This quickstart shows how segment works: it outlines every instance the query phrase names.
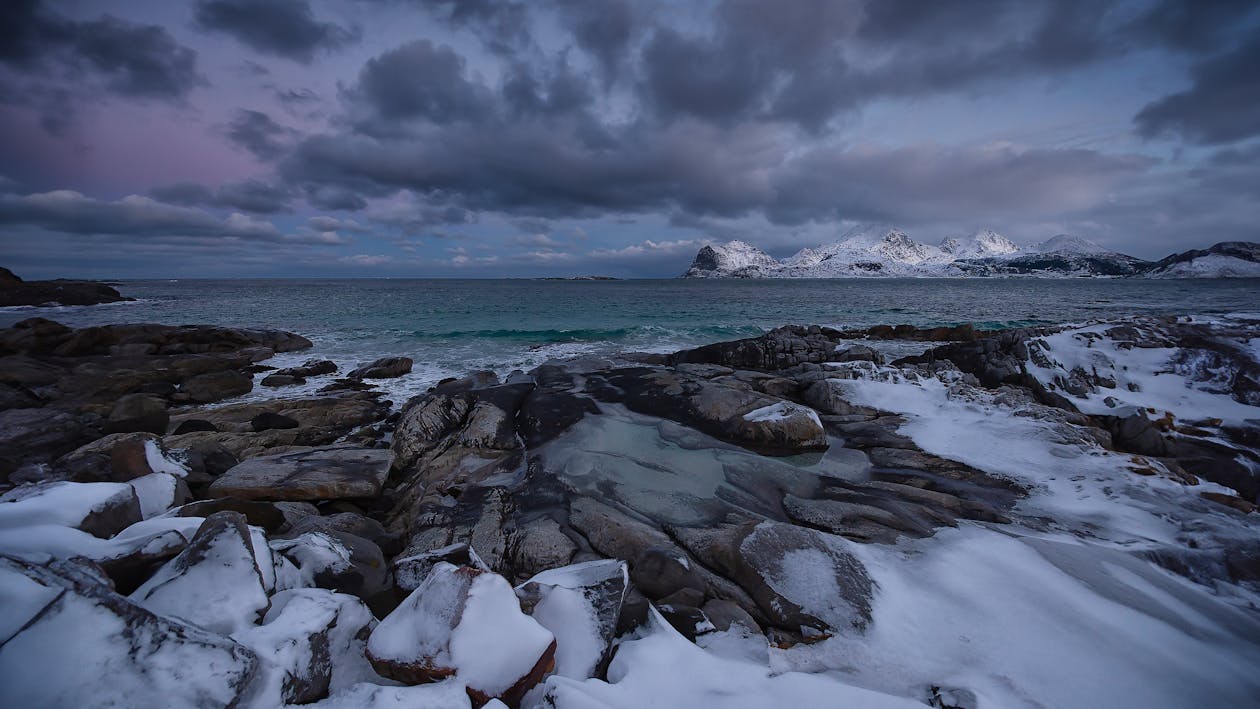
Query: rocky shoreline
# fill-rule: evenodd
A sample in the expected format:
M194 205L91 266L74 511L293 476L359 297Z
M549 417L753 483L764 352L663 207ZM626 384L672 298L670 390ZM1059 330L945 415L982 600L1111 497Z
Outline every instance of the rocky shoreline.
M973 456L943 456L917 416L869 393L876 387L917 386L968 406L1035 424L1059 445L1105 463L1124 487L1153 484L1195 533L1175 543L1135 544L1129 556L1194 584L1260 593L1260 419L1260 367L1253 347L1260 322L1140 318L1085 327L989 331L901 326L852 331L790 325L754 338L659 355L573 359L506 376L477 371L396 406L371 385L373 379L406 375L412 360L387 357L340 377L331 361L272 371L263 362L277 353L308 349L311 342L294 333L201 326L118 325L75 329L34 317L0 332L0 589L18 601L0 638L0 665L7 675L36 667L56 681L0 688L5 701L76 703L109 683L130 702L262 707L319 701L340 707L396 700L437 705L585 706L578 685L595 692L618 686L609 663L630 662L627 638L652 638L649 627L709 646L717 636L757 638L772 652L801 653L871 633L881 591L866 550L909 544L957 528L1104 538L1098 522L1049 517L1032 507L1043 481L990 469L981 450ZM1157 409L1147 397L1164 390L1137 382L1123 357L1175 351L1165 368L1211 399L1212 408ZM279 388L323 377L318 395L234 404L258 376L260 386ZM908 705L967 706L969 688L918 684ZM34 652L61 632L82 635L85 654L48 657ZM142 680L174 670L179 658L218 667L167 686ZM893 357L888 342L919 343L915 355ZM101 629L70 630L70 619Z

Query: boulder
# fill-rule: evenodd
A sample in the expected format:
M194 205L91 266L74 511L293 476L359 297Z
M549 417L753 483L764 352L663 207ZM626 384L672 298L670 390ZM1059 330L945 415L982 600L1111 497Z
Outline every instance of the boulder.
M118 433L147 432L159 435L165 434L169 420L166 401L159 397L148 394L140 393L125 395L117 401L102 427L104 433Z
M263 500L327 500L347 498L370 498L379 495L393 460L393 452L383 449L365 449L342 447L325 447L291 453L254 457L238 464L219 476L209 487L210 496Z
M501 576L473 568L439 563L419 587L377 626L368 640L367 655L376 671L386 677L410 684L433 682L457 675L477 705L497 697L510 706L517 706L524 695L554 667L557 643L553 634L522 611L515 593Z
M5 273L10 277L0 281L0 307L23 306L45 306L52 305L77 306L135 300L123 296L115 289L107 284L90 281L67 280L23 281L5 269Z
M359 367L348 373L348 379L379 379L400 377L410 372L413 364L412 359L407 357L385 357Z
M326 532L306 532L289 539L277 539L270 542L271 548L286 557L295 567L300 579L297 585L319 587L355 595L367 601L387 589L389 568L379 547L369 540L343 531L330 530Z
M24 463L49 461L73 450L86 441L87 431L78 418L67 412L41 408L25 408L0 411L0 474L6 474Z
M270 604L252 539L243 515L226 511L216 513L205 519L188 546L130 595L132 601L148 610L161 615L177 617L209 630L226 635L254 626L267 610ZM272 562L269 557L265 562L269 568Z
M258 527L269 533L278 532L286 523L286 517L276 504L264 501L246 500L228 497L195 501L180 506L172 511L174 515L182 517L208 517L218 512L225 511L235 512L243 515L248 525Z
M629 579L625 562L605 559L586 562L548 570L534 576L515 589L524 610L556 637L555 673L561 676L581 680L594 676L607 657L611 643L616 633L622 602L628 589Z
M141 509L142 517L146 519L156 516L185 503L192 495L183 479L167 472L156 472L132 479L128 483L134 490Z
M183 382L180 386L179 391L184 394L192 401L198 403L209 403L245 394L251 391L253 387L252 379L249 375L236 371L221 371L197 375Z
M168 460L157 436L150 432L110 434L78 448L57 459L52 466L60 475L80 482L103 481L122 482L163 470L171 473L177 467Z
M336 372L338 368L334 362L327 360L308 360L299 366L279 369L273 374L280 376L288 376L302 379Z
M103 539L109 538L142 518L141 506L133 487L125 483L80 483L58 481L18 487L0 496L0 529L11 529L46 524L52 524L75 528Z
M297 385L307 383L304 378L296 376L276 373L277 374L271 374L263 378L259 382L261 386L270 387L276 387Z
M188 433L207 431L218 431L217 426L212 422L201 419L186 419L180 422L175 428L171 435L180 435Z
M816 326L785 326L773 330L759 337L713 344L678 352L671 356L671 363L700 363L715 364L736 369L750 369L772 371L789 368L808 362L815 363L829 361L834 351L838 331Z
M295 418L268 411L259 414L250 420L250 425L253 431L258 432L275 429L294 429L299 427L300 423Z
M260 625L235 633L233 639L254 651L260 658L260 671L252 699L258 705L274 706L309 703L327 696L330 690L349 684L349 677L367 676L370 671L363 656L363 647L375 621L370 611L355 597L323 590L306 588L280 591L272 599L272 605Z
M92 574L68 572L63 564L50 569L0 557L0 586L20 589L20 602L6 605L4 626L14 632L4 632L0 647L0 705L12 707L91 706L238 706L257 671L259 662L254 653L231 640L182 621L152 613L117 594Z

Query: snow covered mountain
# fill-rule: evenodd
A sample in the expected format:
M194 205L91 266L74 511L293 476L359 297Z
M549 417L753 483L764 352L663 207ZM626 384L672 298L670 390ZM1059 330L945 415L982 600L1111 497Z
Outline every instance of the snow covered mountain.
M780 261L742 240L703 246L683 277L698 278L985 277L1021 276L1042 277L1119 277L1184 278L1260 277L1260 244L1249 242L1222 242L1204 250L1187 251L1153 262L1109 250L1098 244L1076 236L1061 234L1023 248L992 230L981 230L969 236L949 236L936 245L918 242L900 229L886 227L851 231L837 242L803 249Z
M1152 278L1210 278L1233 277L1260 277L1260 244L1249 242L1221 242L1205 250L1193 250L1172 255L1154 264L1146 276Z
M1152 264L1134 257L1109 251L1100 245L1074 236L1060 235L1023 249L1005 237L990 230L981 230L969 236L944 238L938 246L917 241L900 229L883 227L852 231L837 242L804 249L781 261L744 242L736 241L704 246L683 277L790 278L890 277L968 277L1025 275L1055 277L1092 276L1130 276L1144 273Z

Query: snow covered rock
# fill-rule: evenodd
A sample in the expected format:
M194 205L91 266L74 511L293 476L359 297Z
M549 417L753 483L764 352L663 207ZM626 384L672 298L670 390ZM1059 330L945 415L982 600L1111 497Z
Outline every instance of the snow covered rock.
M438 683L415 686L383 686L369 682L363 682L334 693L326 699L306 706L314 709L463 709L473 707L464 685L454 679Z
M324 500L348 498L372 498L378 495L391 466L393 455L388 449L363 449L337 446L311 449L299 452L254 457L237 464L215 480L209 487L210 496L265 500Z
M778 261L754 246L742 241L733 240L722 244L708 244L700 249L685 276L693 278L714 277L761 277L763 269L774 269L781 265Z
M296 570L296 581L281 581L281 587L314 586L353 594L366 599L386 588L388 567L378 546L366 539L344 532L330 530L326 532L305 532L291 539L276 539L269 542L270 548L289 561Z
M376 627L368 641L367 655L378 674L411 684L439 681L454 676L467 686L469 694L479 705L495 697L513 706L555 666L556 640L552 633L524 613L514 592L503 577L477 569L440 563L411 595Z
M55 524L79 529L102 538L108 538L128 526L142 519L142 509L134 488L126 483L77 483L60 481L22 486L0 496L0 529L9 529L44 524Z
M604 658L614 637L629 579L625 562L605 558L541 572L516 588L524 610L557 638L555 673L580 680L593 676Z
M129 484L135 491L141 510L143 519L147 519L163 513L172 508L183 504L192 496L182 478L163 472L156 472L130 480Z
M131 600L155 613L179 618L224 635L252 627L269 607L266 584L255 555L255 545L242 514L230 512L220 512L206 518L188 546L131 594Z
M0 622L0 697L0 705L13 707L62 706L166 706L231 707L239 703L259 664L253 652L230 640L179 620L156 615L134 604L83 573L76 573L0 558L0 596L4 601L4 620L23 618L21 623Z
M355 597L319 589L295 589L277 592L261 625L244 629L234 634L233 639L255 651L260 661L259 679L252 690L251 701L259 705L276 706L283 704L312 702L327 696L329 691L351 686L358 679L374 676L363 654L366 640L375 622L371 612Z

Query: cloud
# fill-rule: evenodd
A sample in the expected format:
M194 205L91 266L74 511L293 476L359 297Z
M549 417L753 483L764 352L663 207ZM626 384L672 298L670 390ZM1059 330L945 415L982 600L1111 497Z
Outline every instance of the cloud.
M1134 118L1139 133L1148 138L1164 135L1179 135L1189 142L1208 145L1228 143L1260 135L1260 61L1260 35L1253 35L1248 41L1233 50L1195 65L1192 70L1193 84L1188 90L1168 95L1145 106Z
M251 153L261 160L267 161L276 159L287 150L291 141L298 134L293 129L287 128L277 123L267 114L257 110L240 109L227 127L227 136L231 142Z
M41 126L52 135L63 135L77 119L80 106L93 102L103 91L130 98L182 103L193 89L209 85L198 69L196 52L176 42L167 30L159 25L139 24L108 15L92 20L74 20L45 9L37 0L14 0L0 4L0 68L9 70L0 74L0 102L31 107L39 113Z
M150 191L153 197L163 202L187 206L208 206L237 209L260 214L272 214L289 211L294 194L287 186L254 180L225 183L214 190L204 185L193 183L181 183L160 187Z
M284 235L272 223L239 213L233 213L222 219L201 210L161 203L148 197L131 195L116 201L102 201L68 189L51 192L0 196L0 224L33 226L52 232L71 234L124 236L166 241L192 237L212 237L258 241L303 240Z
M389 264L395 260L392 257L383 255L359 254L347 256L340 258L341 262L357 266L375 267Z
M361 35L359 29L317 20L307 0L201 0L196 4L195 13L197 25L207 30L225 33L257 51L287 58L304 63L310 63L317 52L334 50L358 40Z

